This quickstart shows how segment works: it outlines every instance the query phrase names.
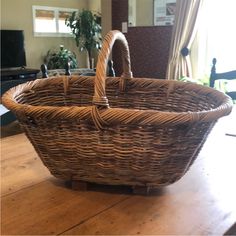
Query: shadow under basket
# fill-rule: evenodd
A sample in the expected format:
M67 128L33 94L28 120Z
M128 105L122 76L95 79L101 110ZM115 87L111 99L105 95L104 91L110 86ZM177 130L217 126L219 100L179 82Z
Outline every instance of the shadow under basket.
M153 187L160 187L173 183L178 180L184 175L196 158L207 136L218 118L229 114L233 106L230 98L222 93L211 88L191 83L167 80L140 78L132 78L128 45L124 35L118 31L110 31L106 37L99 55L96 76L66 76L35 80L11 89L3 96L3 104L15 114L42 161L54 176L66 180L92 182L113 185L123 185ZM115 41L120 41L123 58L123 75L119 77L106 77L106 66L109 55Z

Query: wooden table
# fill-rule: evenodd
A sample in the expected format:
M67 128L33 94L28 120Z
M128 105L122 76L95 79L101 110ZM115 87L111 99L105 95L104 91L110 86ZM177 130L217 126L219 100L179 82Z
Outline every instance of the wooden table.
M2 189L1 193L2 213L1 226L3 234L29 235L44 234L67 234L71 235L86 234L102 234L106 235L117 234L143 234L218 235L222 235L236 220L236 137L225 135L226 132L231 132L232 124L236 122L235 115L220 120L211 133L198 158L187 174L178 182L165 188L154 191L148 196L132 195L129 187L119 187L91 185L86 192L72 190L65 186L63 182L54 178L43 165L24 134L12 136L2 139Z

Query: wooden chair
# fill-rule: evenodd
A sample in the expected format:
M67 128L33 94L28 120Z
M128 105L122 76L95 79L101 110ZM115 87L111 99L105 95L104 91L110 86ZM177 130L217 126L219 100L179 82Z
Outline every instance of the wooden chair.
M212 87L212 89L215 85L215 81L218 80L236 80L236 70L220 73L216 73L216 62L217 62L216 58L213 58L213 62L212 60L213 65L211 69L210 80L210 87ZM226 91L224 92L234 100L236 100L236 90L234 91Z

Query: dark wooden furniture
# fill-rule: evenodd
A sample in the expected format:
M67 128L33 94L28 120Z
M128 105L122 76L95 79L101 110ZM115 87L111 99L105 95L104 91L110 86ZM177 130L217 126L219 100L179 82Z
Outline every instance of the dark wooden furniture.
M36 79L39 71L40 70L36 69L21 68L19 69L13 69L5 70L1 70L1 96L8 90L13 87L26 82L29 81ZM1 114L1 125L5 125L10 123L15 120L16 120L16 117L9 111L5 112L3 113L5 114Z
M1 70L1 95L9 89L19 84L24 83L28 81L33 80L37 78L37 73L40 71L37 69L29 69L21 68L23 69L19 69L11 70L12 69L6 70Z
M171 42L172 26L149 26L147 27L128 27L128 31L125 35L129 44L131 60L132 72L135 77L153 78L157 78L164 79L166 76L166 71L168 63L169 53ZM114 29L122 31L122 22L128 22L128 0L112 0L112 29ZM117 76L120 76L122 72L121 53L120 49L118 44L114 45L114 49L112 53L114 62L114 68Z
M40 68L41 69L42 77L42 78L46 78L50 77L50 74L56 75L58 74L61 75L67 75L67 76L75 74L85 76L95 76L96 74L96 68L92 69L72 69L71 70L69 62L65 64L65 69L51 70L51 72L55 72L55 74L54 73L50 73L50 69L48 72L47 66L46 64L42 64ZM107 76L114 77L115 77L115 71L113 67L113 62L112 60L108 60L107 67Z
M225 235L236 235L236 223L228 229L224 234Z
M217 73L216 70L216 62L217 62L216 58L213 58L213 62L212 60L213 65L211 69L210 80L210 87L214 87L216 79L217 80L236 80L236 70L221 73ZM236 91L226 91L226 94L232 98L234 100L236 100Z
M1 79L2 81L20 79L31 79L29 78L35 79L39 70L40 69L23 68L19 68L21 69L2 69L1 72Z

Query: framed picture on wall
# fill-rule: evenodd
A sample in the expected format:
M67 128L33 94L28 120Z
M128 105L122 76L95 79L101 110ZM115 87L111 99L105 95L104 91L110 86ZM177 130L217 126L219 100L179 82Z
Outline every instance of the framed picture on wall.
M154 25L158 26L162 26L173 25L175 16L176 2L176 0L154 0Z

